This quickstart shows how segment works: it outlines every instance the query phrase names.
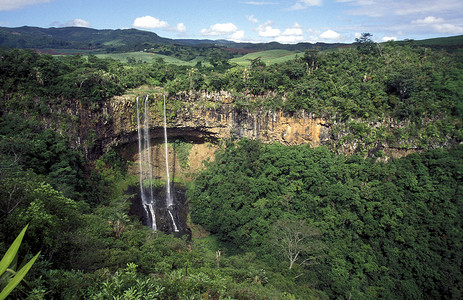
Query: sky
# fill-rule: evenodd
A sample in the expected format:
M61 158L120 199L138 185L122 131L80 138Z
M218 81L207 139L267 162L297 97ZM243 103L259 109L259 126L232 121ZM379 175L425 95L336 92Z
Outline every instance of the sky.
M275 41L287 44L302 42L352 43L363 33L369 32L375 42L392 40L419 39L463 35L463 0L253 0L167 0L163 1L151 0L0 0L0 26L9 27L31 26L48 27L80 26L98 29L121 29L134 28L154 32L163 37L177 39L224 39L239 42L268 42Z

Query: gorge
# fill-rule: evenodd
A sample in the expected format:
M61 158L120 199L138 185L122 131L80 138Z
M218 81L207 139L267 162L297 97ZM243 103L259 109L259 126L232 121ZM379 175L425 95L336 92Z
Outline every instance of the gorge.
M229 66L222 72L209 66L175 67L161 62L124 64L91 56L54 58L16 51L2 52L3 100L0 105L1 199L0 248L13 241L10 235L30 223L25 250L43 251L46 264L41 264L35 276L45 276L32 287L54 298L67 299L79 294L85 300L93 289L95 295L125 279L127 291L146 290L149 299L184 299L195 292L195 298L272 299L347 299L385 299L461 298L461 240L463 136L461 94L461 61L430 50L384 44L383 52L368 55L353 48L320 54L314 64L300 58L285 64L249 67ZM281 233L294 228L308 234L304 250L297 263L288 260L282 251ZM106 290L109 299L125 293Z
M294 113L242 107L237 104L238 99L229 93L211 93L170 95L166 98L163 93L156 91L143 95L140 90L102 102L98 109L68 109L56 112L75 116L76 123L67 126L68 134L79 137L74 143L84 149L88 160L95 159L110 149L116 149L125 159L134 163L129 170L131 174L138 174L140 190L138 196L132 200L135 206L130 213L138 216L143 223L155 231L159 230L174 233L187 229L185 222L189 210L181 204L185 201L183 189L175 183L171 189L171 177L181 181L188 181L194 173L204 169L204 162L213 159L214 153L224 141L236 138L256 139L266 143L280 143L284 145L296 145L309 144L313 147L326 146L345 154L355 153L359 140L340 142L344 136L336 128L343 124L331 118L315 117L304 111ZM384 141L377 141L367 155L380 148L388 151L388 157L400 157L417 149L389 147ZM181 159L175 148L175 140L189 145L189 152ZM50 127L64 128L58 123L49 123ZM378 129L383 124L371 124Z

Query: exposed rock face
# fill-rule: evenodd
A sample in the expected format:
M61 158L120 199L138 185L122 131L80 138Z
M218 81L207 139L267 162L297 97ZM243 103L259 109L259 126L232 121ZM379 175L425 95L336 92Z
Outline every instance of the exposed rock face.
M208 99L207 95L202 95L183 100L184 106L175 111L169 110L172 115L168 120L168 134L169 138L181 137L185 139L200 143L206 140L213 140L228 139L233 137L242 138L257 139L265 143L276 142L288 145L310 144L315 147L329 141L331 133L327 120L320 118L315 118L306 113L290 114L279 111L248 110L237 108L229 98L219 94L214 96L208 96L217 98ZM136 111L133 97L121 96L113 99L103 110L109 111L111 121L111 131L104 131L102 135L98 135L100 144L103 148L135 142L137 138ZM150 124L150 130L152 139L162 138L162 116L155 108L162 95L157 95L152 102L150 110L151 117Z
M260 109L258 104L251 108L249 103L264 103L272 95L248 96L243 102L243 95L237 96L228 92L212 93L191 92L170 96L166 99L167 107L167 132L170 140L180 139L192 142L197 145L207 142L215 142L235 137L242 138L257 139L265 143L277 142L286 145L310 144L313 148L325 144L335 151L348 155L354 153L373 156L380 150L382 159L390 157L399 157L419 150L417 141L412 140L396 141L391 145L385 137L388 132L408 125L389 119L368 123L358 120L350 120L345 123L336 121L335 118L324 118L316 117L305 111L293 113ZM136 149L130 150L130 145L136 145L138 140L136 116L136 96L144 99L147 92L149 95L150 135L154 145L163 143L162 91L148 87L149 92L137 91L133 94L116 97L100 103L98 107L85 108L77 101L70 101L52 110L59 118L44 119L43 124L71 137L75 147L82 147L88 160L95 160L108 149L112 147L123 149L128 159L136 161ZM350 121L368 128L369 134L354 134L349 124ZM433 147L446 146L437 144L429 144ZM213 157L213 152L207 151L209 156ZM384 134L376 134L381 129Z

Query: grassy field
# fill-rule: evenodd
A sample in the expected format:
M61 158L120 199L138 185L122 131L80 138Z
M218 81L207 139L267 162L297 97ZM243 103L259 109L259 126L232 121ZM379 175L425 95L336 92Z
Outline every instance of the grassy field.
M137 61L148 62L152 62L158 59L163 59L168 64L194 66L199 61L207 65L209 64L206 57L198 57L190 61L183 61L173 57L157 54L145 52L127 52L123 53L95 54L98 58L111 58L119 60L123 62L128 62L128 60L132 58ZM229 61L231 64L235 63L239 65L249 65L251 60L260 57L264 63L269 64L279 63L294 59L297 55L302 56L300 52L285 50L268 50L266 51L254 52L243 56L234 58Z
M205 59L200 57L195 59L191 61L184 61L177 59L173 57L157 54L145 52L127 52L123 53L119 53L99 54L95 55L100 58L111 58L119 60L123 62L127 62L130 58L134 58L137 61L148 62L152 62L158 59L162 59L168 64L183 65L194 66L198 61L202 61Z
M231 59L229 63L235 63L239 65L246 65L250 64L250 60L255 59L260 56L262 61L267 64L279 63L290 60L293 60L297 54L299 56L303 55L299 52L286 50L266 50L268 51L263 51L251 53L247 54L243 56Z

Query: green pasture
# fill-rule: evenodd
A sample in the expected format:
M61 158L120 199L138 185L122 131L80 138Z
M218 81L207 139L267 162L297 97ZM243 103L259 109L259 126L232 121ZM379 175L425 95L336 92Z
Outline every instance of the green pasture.
M189 61L183 61L173 57L146 52L137 51L139 52L110 53L104 54L97 54L96 56L100 58L112 58L121 61L125 63L129 61L129 59L133 58L137 61L146 62L152 62L158 59L163 59L167 64L182 65L194 66L199 61L204 61L204 58L198 57L193 60Z
M163 59L168 64L194 66L199 61L208 64L207 57L203 57L199 56L191 61L186 61L180 60L174 57L158 54L139 51L137 52L112 53L96 54L97 57L102 58L112 58L126 63L132 58L139 62L152 62L158 59ZM250 64L251 60L261 57L262 61L266 64L270 64L279 63L294 59L297 54L301 55L300 52L285 50L268 50L266 51L255 52L246 55L234 58L229 60L230 63L235 63L239 65L246 65Z
M301 53L296 51L282 50L267 50L258 52L250 53L243 56L234 58L230 60L230 63L235 63L239 65L246 65L250 64L250 61L260 57L262 61L266 64L270 64L279 63L294 59L297 54L301 55Z

